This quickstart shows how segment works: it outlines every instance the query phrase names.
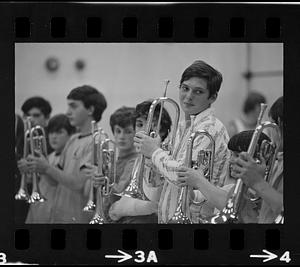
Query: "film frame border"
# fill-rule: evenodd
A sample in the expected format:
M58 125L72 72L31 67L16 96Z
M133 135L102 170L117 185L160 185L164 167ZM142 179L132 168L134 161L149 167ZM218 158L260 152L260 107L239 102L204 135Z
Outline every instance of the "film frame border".
M13 192L13 185L9 184L9 175L12 175L13 143L12 137L14 116L14 107L12 103L14 98L14 42L21 42L273 42L280 42L284 44L284 100L287 104L284 109L287 120L284 136L286 151L294 157L285 157L285 176L290 177L297 176L296 161L299 157L292 140L299 144L298 130L292 128L292 121L295 121L293 110L296 106L297 90L300 80L296 74L300 66L300 55L298 47L300 39L294 32L300 24L297 16L300 12L299 7L294 5L194 4L154 5L133 4L126 6L119 4L97 4L83 5L76 3L43 4L29 3L3 3L1 12L1 54L3 60L0 64L0 72L3 79L3 88L10 88L6 91L2 90L2 114L7 114L5 118L8 131L3 133L3 140L12 140L3 144L3 151L9 151L9 156L3 154L2 165L10 167L4 169L4 175L7 180L8 190L4 187L0 189L0 201L7 204L8 209L3 211L0 230L1 238L0 252L7 254L7 260L11 262L67 263L71 264L82 263L114 264L117 262L104 260L104 255L120 249L132 251L137 250L155 250L160 264L196 264L219 263L237 264L242 263L262 263L250 259L248 255L268 248L281 254L287 250L299 255L299 232L295 231L300 219L292 213L294 209L293 202L299 198L292 189L299 181L285 181L285 211L286 217L284 225L195 225L187 227L180 225L105 225L101 230L101 240L100 249L86 249L87 230L100 230L89 225L14 225L13 199L6 192ZM101 26L100 37L87 37L86 21L89 18L101 18ZM23 230L21 237L29 230L29 249L14 249L15 230ZM60 23L65 24L63 19L54 22L58 28L58 36L52 37L51 32L56 34L50 22L52 17L57 18L65 18L66 37L60 32ZM67 234L64 239L59 231L53 242L57 244L56 250L51 250L45 239L51 240L51 231L62 230ZM136 231L136 242L127 243L122 240L123 229L127 237L131 230ZM201 248L201 244L195 249L194 236L207 240L207 245ZM158 237L170 236L170 230L173 242L160 243ZM233 230L236 241L232 241L238 249L230 249L230 236ZM208 31L195 27L195 21L198 17ZM273 247L272 233L276 233L275 243L279 241L280 245ZM127 29L128 36L122 36L122 27ZM136 37L132 37L132 28L136 27ZM65 240L65 246L61 249L60 239ZM265 235L271 235L271 241L265 241ZM300 260L292 257L291 265ZM162 27L158 28L158 22L162 18ZM15 28L16 19L22 25ZM126 22L122 24L123 18L131 18ZM236 36L230 36L230 31L235 32ZM83 255L77 252L83 250ZM16 36L19 30L20 35Z

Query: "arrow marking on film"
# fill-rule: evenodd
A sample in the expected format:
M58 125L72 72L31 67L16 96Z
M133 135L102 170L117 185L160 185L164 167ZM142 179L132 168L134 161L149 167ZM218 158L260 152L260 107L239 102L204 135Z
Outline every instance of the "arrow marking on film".
M277 255L266 250L263 250L264 253L268 253L264 255L250 255L250 257L255 258L266 258L262 261L265 262L275 259L276 257L277 259Z
M127 260L131 259L132 257L131 255L127 253L120 250L118 250L118 253L120 253L123 255L105 255L105 258L115 258L119 259L118 262L119 263L120 263Z

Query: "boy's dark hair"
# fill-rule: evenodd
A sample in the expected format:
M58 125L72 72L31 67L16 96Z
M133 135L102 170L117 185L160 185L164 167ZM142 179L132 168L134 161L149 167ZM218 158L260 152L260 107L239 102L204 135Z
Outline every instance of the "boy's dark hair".
M228 149L235 152L247 152L249 146L254 132L254 130L250 130L246 131L243 131L231 137L228 143ZM264 140L271 141L269 137L266 134L262 133L261 133L259 137L259 139L257 143L258 145L256 149L256 153L258 152L258 148L262 145L261 144Z
M47 132L48 134L52 133L57 132L62 129L65 129L69 135L71 135L76 132L76 128L70 124L68 117L64 114L58 114L50 118L47 128Z
M268 116L273 119L276 124L279 125L279 118L282 123L283 121L283 95L276 100L270 108Z
M131 107L127 107L123 106L115 111L110 117L110 124L112 132L114 133L114 126L118 125L119 126L123 128L125 128L128 126L132 125L135 130L135 123L136 119L135 112L135 108Z
M260 105L260 103L266 103L266 99L262 94L258 92L252 91L253 92L249 92L243 106L243 112L246 114L252 111L256 108L257 105Z
M185 81L191 78L196 77L204 79L208 80L207 81L207 88L209 91L209 98L214 95L216 94L217 95L220 89L223 78L221 73L209 65L205 62L201 60L198 60L194 62L190 66L185 69L183 73L180 81L180 85Z
M77 87L71 90L72 91L68 94L67 99L79 100L83 102L85 108L88 108L92 106L94 107L93 117L97 122L101 120L102 116L103 113L107 106L107 103L105 98L103 94L93 87L88 85L82 85L84 86Z
M161 118L161 124L160 131L159 135L160 135L162 142L167 137L170 131L172 123L172 121L169 114L165 108L163 108L163 110ZM153 101L154 100L147 100L137 105L135 111L136 115L136 119L140 117L141 117L147 120L149 109ZM153 118L158 121L161 106L160 102L156 107Z
M21 108L21 109L26 116L27 116L29 111L33 108L38 108L44 115L47 119L49 117L52 110L52 108L49 102L45 99L41 97L37 96L36 96L28 99L24 102Z

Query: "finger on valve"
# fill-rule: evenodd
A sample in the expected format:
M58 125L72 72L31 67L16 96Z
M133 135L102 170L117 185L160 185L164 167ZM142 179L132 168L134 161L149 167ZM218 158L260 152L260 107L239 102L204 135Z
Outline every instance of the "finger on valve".
M105 176L102 176L96 175L92 178L93 186L97 188L97 187L105 185Z

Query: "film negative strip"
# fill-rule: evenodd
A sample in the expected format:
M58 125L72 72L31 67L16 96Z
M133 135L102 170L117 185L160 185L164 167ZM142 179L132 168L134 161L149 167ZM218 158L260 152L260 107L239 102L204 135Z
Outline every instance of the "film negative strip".
M298 212L299 194L296 189L300 186L297 165L299 161L299 132L297 113L300 82L299 23L300 7L294 4L144 3L0 3L0 47L1 107L4 123L2 131L1 167L3 184L0 188L1 223L0 228L0 264L26 263L51 264L97 264L101 265L120 264L182 264L191 265L214 264L284 264L295 265L300 263L300 219ZM16 114L21 113L21 105L27 98L38 95L50 99L56 114L65 112L67 108L66 98L71 89L84 84L94 84L107 98L107 109L102 118L104 129L110 129L109 117L118 107L135 105L151 97L163 96L161 80L168 77L175 85L179 81L183 70L196 60L204 60L221 70L223 77L223 87L214 106L220 118L226 121L239 111L246 91L259 88L267 97L270 106L281 95L284 100L284 176L289 178L284 179L284 223L208 223L196 223L181 225L169 223L119 223L91 224L70 219L70 223L25 223L29 206L20 204L14 197L20 185L20 177L16 178L16 123ZM178 102L178 91L174 84L169 96ZM63 218L73 208L74 203L70 197L70 210L60 212ZM194 90L187 86L184 90Z

